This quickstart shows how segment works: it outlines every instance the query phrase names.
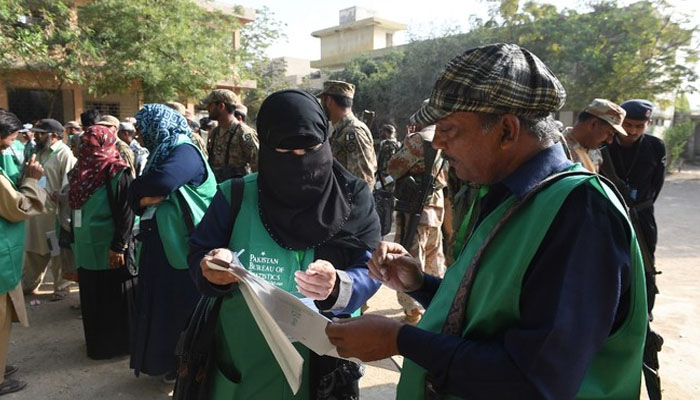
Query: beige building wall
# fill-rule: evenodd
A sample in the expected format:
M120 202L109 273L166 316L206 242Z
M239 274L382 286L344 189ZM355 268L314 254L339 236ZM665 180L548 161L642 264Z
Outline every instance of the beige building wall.
M393 33L406 29L406 25L374 16L374 13L357 7L340 10L339 25L312 32L312 36L320 38L321 42L321 59L310 62L312 68L326 68L332 70L342 69L346 63L352 59L362 55L375 56L377 51L383 52L393 48Z

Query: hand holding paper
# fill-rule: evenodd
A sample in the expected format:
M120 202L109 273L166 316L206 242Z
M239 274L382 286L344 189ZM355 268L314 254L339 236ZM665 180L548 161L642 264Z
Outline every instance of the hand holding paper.
M233 254L229 249L222 248L218 249L214 249L207 253L200 262L200 266L203 276L210 282L217 285L228 285L239 281L238 277L230 272L229 265L233 259Z
M213 282L215 274L224 274L236 280L248 307L284 374L293 392L297 392L300 385L303 372L303 359L291 342L300 342L317 354L337 356L335 348L330 342L325 332L326 327L330 321L297 297L278 288L243 268L237 256L226 249L218 249L209 253L202 261L200 265L204 273L207 267L208 279ZM332 291L335 280L335 270L329 262L318 260L314 268L310 268L310 274L305 274L305 278L313 282L326 282L318 285ZM226 260L232 260L227 265Z
M335 321L327 325L326 332L331 343L336 346L338 355L342 357L353 357L366 362L383 359L398 354L397 341L399 330L403 324L390 318L378 315L365 315L355 318Z

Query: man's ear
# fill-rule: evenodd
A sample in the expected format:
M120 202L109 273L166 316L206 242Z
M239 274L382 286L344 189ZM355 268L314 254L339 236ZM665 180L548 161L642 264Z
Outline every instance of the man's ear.
M517 144L521 134L522 134L521 127L519 119L515 115L511 114L505 114L501 119L500 124L502 129L500 139L500 145L503 150Z
M600 121L599 122L598 118L590 118L590 123L589 123L591 131L594 131L599 127L597 126Z

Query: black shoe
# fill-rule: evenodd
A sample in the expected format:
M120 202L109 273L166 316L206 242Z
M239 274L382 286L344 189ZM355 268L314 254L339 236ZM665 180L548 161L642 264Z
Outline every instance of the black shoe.
M174 371L166 373L161 379L161 382L165 384L174 384L175 382L177 377L177 373Z
M25 388L28 383L21 381L13 379L6 379L0 386L0 396L7 394L16 392Z
M18 371L19 368L16 366L10 365L6 365L5 371L4 374L4 378L7 378L13 374Z

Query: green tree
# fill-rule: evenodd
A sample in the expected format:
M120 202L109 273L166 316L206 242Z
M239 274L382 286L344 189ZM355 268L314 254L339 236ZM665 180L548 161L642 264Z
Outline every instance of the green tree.
M496 36L504 40L509 39L533 51L551 68L564 84L568 94L566 109L581 110L594 98L603 97L619 103L630 98L646 98L653 99L662 94L673 92L678 88L692 89L690 84L697 79L692 67L697 62L697 51L692 46L692 38L698 27L683 28L690 21L673 9L663 0L637 2L627 6L619 6L616 1L603 0L590 5L592 11L583 13L565 9L558 12L553 5L530 2L525 3L521 11L503 17L507 22L495 29ZM500 0L495 3L507 3L512 12L513 0Z
M220 81L234 78L234 64L233 31L241 25L234 16L204 9L191 0L96 0L79 9L80 26L99 46L100 64L86 73L90 90L99 94L125 91L138 81L145 101L166 101L182 96L197 97Z
M356 90L353 102L353 108L360 116L363 110L370 110L376 112L376 117L371 127L372 131L377 131L377 127L387 123L396 124L394 116L397 112L395 94L397 90L394 86L401 61L404 57L403 53L397 52L378 59L366 57L357 58L347 65L345 69L331 74L329 79L341 80L352 83L356 86Z
M668 155L668 165L667 170L670 171L677 167L679 171L681 168L681 157L686 148L686 146L690 137L694 132L695 128L695 123L689 119L684 122L675 124L669 128L664 133L664 139L667 147Z
M19 68L34 72L36 86L44 90L57 87L59 90L70 84L81 84L85 82L85 70L94 64L97 54L92 40L84 34L75 23L74 14L66 1L58 0L3 0L0 4L0 76L7 76L10 70ZM51 103L48 117L52 116L54 105L61 91L55 91Z
M428 97L436 76L450 59L471 47L497 42L514 42L534 52L549 66L562 82L567 91L566 110L581 111L593 98L602 97L619 103L630 98L647 98L663 102L663 95L680 89L692 90L691 84L698 78L692 70L697 60L697 52L692 46L692 34L698 30L694 27L686 28L677 11L670 8L662 0L654 2L642 1L623 7L605 0L592 4L590 11L583 13L567 9L559 10L553 5L528 2L522 5L516 0L495 0L491 19L485 21L473 18L470 32L455 34L454 29L439 34L413 38L394 58L372 59L360 58L350 63L334 77L351 81L357 85L356 109L376 109L378 123L394 122L400 129L424 98Z
M185 97L198 97L221 81L255 80L262 76L260 89L267 88L268 80L260 66L266 59L263 53L268 45L279 37L279 27L264 9L256 19L242 28L236 16L207 10L191 0L94 0L76 9L71 0L2 0L0 4L0 72L15 70L39 71L37 85L47 89L74 84L86 87L88 91L97 95L139 89L145 101L153 102ZM234 32L237 28L242 30L242 49L234 50Z
M257 84L256 88L245 92L244 102L248 108L248 117L251 121L255 121L260 106L265 98L273 92L291 87L285 76L286 66L281 60L272 60L264 53L272 43L285 38L282 32L284 24L275 18L273 13L266 6L256 10L256 18L254 22L244 25L241 32L241 51L237 58L241 78L255 80Z

